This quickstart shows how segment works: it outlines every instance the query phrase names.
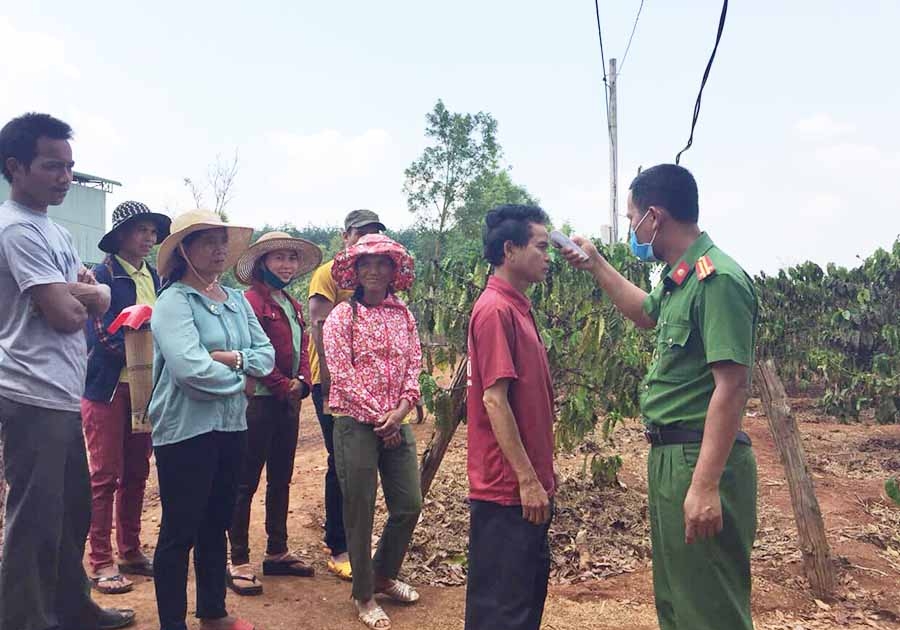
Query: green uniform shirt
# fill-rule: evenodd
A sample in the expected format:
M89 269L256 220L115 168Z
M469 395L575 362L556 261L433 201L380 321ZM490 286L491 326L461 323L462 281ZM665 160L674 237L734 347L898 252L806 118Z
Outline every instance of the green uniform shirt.
M758 307L754 286L751 279L736 262L716 247L706 233L702 233L674 266L665 268L663 279L646 298L643 305L644 312L657 322L658 336L652 362L641 388L640 397L641 409L645 422L655 425L681 424L687 428L702 429L715 385L710 364L720 361L732 361L752 368L755 348L755 335ZM701 280L702 272L711 270L707 263L711 261L713 270Z

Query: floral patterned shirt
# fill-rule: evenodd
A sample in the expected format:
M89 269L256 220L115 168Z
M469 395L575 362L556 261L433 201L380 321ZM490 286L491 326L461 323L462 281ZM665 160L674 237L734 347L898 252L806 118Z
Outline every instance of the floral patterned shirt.
M385 414L396 409L401 400L407 400L412 407L418 402L420 394L418 377L421 371L421 349L415 319L404 303L392 293L382 304L370 308L357 301L355 322L351 303L343 302L335 307L325 322L323 332L325 352L331 379L329 405L335 414L349 416L363 423L374 424Z

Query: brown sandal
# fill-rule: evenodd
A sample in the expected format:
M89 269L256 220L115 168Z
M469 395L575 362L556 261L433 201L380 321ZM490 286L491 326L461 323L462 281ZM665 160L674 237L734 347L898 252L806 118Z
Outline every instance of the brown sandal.
M264 575L278 576L314 577L315 573L314 568L306 564L299 556L294 553L289 552L277 557L268 558L263 561L262 567Z
M256 575L241 575L233 572L233 567L229 566L226 574L227 584L236 594L244 596L257 596L262 594L263 590L263 584L257 579Z

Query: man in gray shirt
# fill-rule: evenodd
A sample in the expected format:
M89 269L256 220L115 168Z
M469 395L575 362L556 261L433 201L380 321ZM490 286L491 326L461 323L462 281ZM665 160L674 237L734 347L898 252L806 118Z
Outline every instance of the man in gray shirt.
M2 434L4 469L9 488L6 510L5 537L0 575L0 630L107 630L132 624L134 611L102 609L90 599L89 585L82 562L90 515L90 486L80 413L86 366L85 324L90 314L102 314L109 307L109 287L98 285L78 257L70 234L47 217L47 206L62 204L72 180L71 127L45 114L26 114L7 123L0 131L0 169L11 186L10 199L0 205L0 430Z

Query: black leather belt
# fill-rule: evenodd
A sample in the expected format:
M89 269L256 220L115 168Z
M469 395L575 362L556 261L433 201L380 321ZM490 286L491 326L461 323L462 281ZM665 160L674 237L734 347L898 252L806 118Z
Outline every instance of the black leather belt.
M699 443L703 441L703 432L698 430L657 426L651 428L645 429L644 436L647 442L654 446L659 446L680 444ZM752 442L748 434L739 430L735 439L735 443L752 446Z

